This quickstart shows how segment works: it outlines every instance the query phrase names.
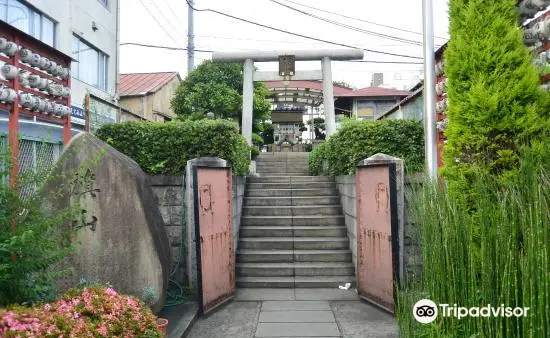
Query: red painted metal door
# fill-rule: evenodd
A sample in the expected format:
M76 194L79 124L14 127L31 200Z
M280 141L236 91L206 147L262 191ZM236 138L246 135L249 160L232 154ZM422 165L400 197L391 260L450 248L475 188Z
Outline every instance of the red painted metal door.
M394 293L394 281L396 277L398 259L397 226L397 207L395 190L395 164L385 164L383 165L370 165L358 167L356 175L357 214L357 288L360 296L368 301L393 313L395 309Z
M197 243L197 254L199 269L199 285L201 298L201 310L204 315L218 306L233 298L235 291L235 261L234 244L232 228L232 183L231 168L195 167L194 179L195 185L195 216Z

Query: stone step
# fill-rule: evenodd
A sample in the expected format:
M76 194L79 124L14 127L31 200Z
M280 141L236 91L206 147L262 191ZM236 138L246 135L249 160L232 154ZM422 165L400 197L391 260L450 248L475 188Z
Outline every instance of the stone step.
M294 279L295 284L294 288L338 288L341 284L342 286L348 283L355 284L355 276L352 272L352 274L340 276L296 276Z
M294 262L351 262L352 258L352 254L349 249L331 250L252 250L246 249L237 251L237 263L258 262L285 262L289 263Z
M247 206L243 207L242 212L244 216L313 216L336 215L341 215L342 211L341 207L338 203L333 205L297 206Z
M291 176L292 177L296 177L298 176L303 177L310 176L309 172L286 172L278 173L280 172L266 173L259 173L257 172L258 177L272 176L287 177Z
M241 226L279 226L277 225L286 226L344 226L344 216L340 214L338 215L312 216L241 216Z
M340 285L344 285L346 283L354 283L356 278L352 275L347 276L310 276L288 277L238 277L236 281L237 287L246 288L336 288Z
M294 249L299 250L324 250L345 249L349 249L349 241L347 237L285 237L240 237L238 246L239 250L290 250Z
M323 205L338 204L340 201L340 197L336 195L334 196L322 196L300 197L244 197L244 206L295 206L318 205Z
M248 183L246 188L250 190L255 189L306 189L329 188L336 188L336 184L333 182L298 182L294 183Z
M236 255L236 259L238 263L243 262L294 262L294 250L265 250L243 249L239 249Z
M311 262L296 262L292 263L240 263L236 265L237 275L246 277L277 276L331 276L354 275L354 268L351 263L337 262L336 263L324 262L317 263Z
M289 196L298 197L325 196L333 196L338 195L338 191L335 187L323 188L301 189L246 189L246 197L291 197Z
M242 226L240 232L240 236L243 237L318 237L342 237L347 236L347 228L343 226Z
M248 183L295 183L316 182L335 182L334 177L328 176L295 176L297 177L289 176L257 176L248 178Z
M236 282L236 286L240 288L294 288L294 277L237 277Z

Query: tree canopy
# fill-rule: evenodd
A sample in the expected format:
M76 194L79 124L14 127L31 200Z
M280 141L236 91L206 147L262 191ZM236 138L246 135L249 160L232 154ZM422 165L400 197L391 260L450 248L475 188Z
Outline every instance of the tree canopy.
M241 64L233 63L214 63L210 61L205 61L189 74L178 88L171 102L172 107L177 115L183 118L200 119L205 118L206 113L211 112L218 118L229 118L237 121L241 125L242 106L243 68ZM271 105L268 99L268 89L261 83L254 83L254 108L253 112L254 128L257 132L262 121L270 118Z

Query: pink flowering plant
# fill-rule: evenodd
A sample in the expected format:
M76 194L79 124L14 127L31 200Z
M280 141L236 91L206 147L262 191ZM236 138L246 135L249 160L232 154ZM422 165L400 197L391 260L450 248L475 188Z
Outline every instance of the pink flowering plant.
M156 318L148 307L142 304L137 298L118 294L113 288L95 287L85 287L87 288L70 290L55 302L29 308L17 307L9 309L0 309L0 337L53 337L91 337L140 337L151 338L162 337L156 322Z

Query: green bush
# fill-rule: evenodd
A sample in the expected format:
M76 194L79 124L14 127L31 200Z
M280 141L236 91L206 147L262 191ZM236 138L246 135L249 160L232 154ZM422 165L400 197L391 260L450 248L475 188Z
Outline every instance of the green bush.
M251 156L252 160L255 160L258 155L260 154L260 150L255 146L252 146L250 147L251 151Z
M129 122L106 125L99 129L96 133L98 137L133 159L141 166L144 171L150 174L157 174L178 175L183 173L188 160L200 157L212 156L227 160L232 163L234 173L240 175L247 175L250 161L250 149L246 141L239 133L238 124L227 120L203 120L191 121L187 120L183 122L179 121L167 123L139 122Z
M515 1L482 1L450 0L450 32L451 38L445 54L445 70L448 77L448 129L444 132L448 142L444 148L445 167L444 173L452 190L463 193L470 190L470 183L480 171L495 175L496 180L516 176L521 153L531 146L532 140L543 140L549 137L549 108L548 94L539 88L540 84L539 74L533 63L532 53L524 46L523 32L518 26L518 15Z
M54 213L45 208L48 202L58 198L57 192L38 194L23 197L18 188L11 188L7 183L7 176L10 166L10 156L2 151L0 155L0 307L12 304L27 304L50 300L56 297L58 291L54 281L70 271L64 269L58 270L50 269L72 252L69 232L62 229L67 229L74 216L73 209L59 210ZM47 171L39 172L28 170L19 176L18 186L25 186L40 187L50 178Z
M423 128L421 122L408 120L382 120L378 121L346 121L333 136L310 154L309 164L310 172L315 175L320 174L325 160L328 165L328 174L333 176L353 174L358 162L378 153L382 153L403 159L408 171L422 171L424 163L424 147Z

